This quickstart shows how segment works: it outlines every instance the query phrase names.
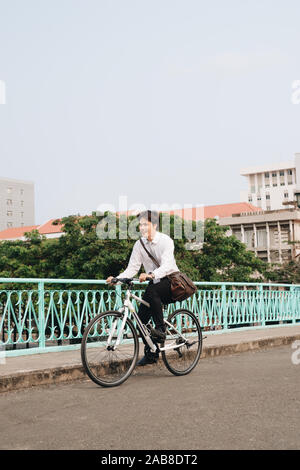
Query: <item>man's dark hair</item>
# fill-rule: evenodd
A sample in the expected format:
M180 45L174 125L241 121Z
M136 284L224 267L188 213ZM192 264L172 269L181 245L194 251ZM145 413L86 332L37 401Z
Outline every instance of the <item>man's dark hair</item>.
M153 224L156 224L158 228L159 226L159 213L155 211L146 210L138 214L138 216L137 216L139 221L143 218L147 220Z

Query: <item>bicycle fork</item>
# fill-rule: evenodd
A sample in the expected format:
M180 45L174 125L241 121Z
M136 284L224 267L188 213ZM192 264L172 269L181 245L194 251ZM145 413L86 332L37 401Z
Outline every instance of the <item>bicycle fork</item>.
M114 350L117 348L121 341L121 339L123 335L124 326L125 326L128 315L128 310L124 315L122 321L121 326L118 333L117 339L114 345L112 345L112 339L114 336L117 327L118 319L117 317L114 321L113 321L108 339L107 344L107 349L110 350ZM123 307L121 310L120 308L120 313L124 312L125 310Z

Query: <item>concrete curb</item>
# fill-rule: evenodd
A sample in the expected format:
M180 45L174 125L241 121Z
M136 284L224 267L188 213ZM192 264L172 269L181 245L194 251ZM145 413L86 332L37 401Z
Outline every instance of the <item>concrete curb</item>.
M38 370L17 372L12 375L4 375L0 377L0 392L6 392L20 390L42 385L47 385L64 383L68 383L80 380L88 379L83 369L82 365L68 365L64 366ZM248 341L231 344L227 344L205 347L205 339L201 359L234 354L250 351L254 351L291 344L293 342L300 339L300 334L296 335L275 337Z
M47 369L15 373L14 375L1 376L0 381L0 393L5 392L29 388L36 386L55 384L71 382L87 378L82 366L76 365L74 366L69 366Z
M292 343L297 340L300 340L300 335L293 335L291 336L284 336L272 338L267 338L261 339L242 342L234 344L205 347L204 347L200 358L211 357L240 353L245 352L271 348L273 347L287 345Z

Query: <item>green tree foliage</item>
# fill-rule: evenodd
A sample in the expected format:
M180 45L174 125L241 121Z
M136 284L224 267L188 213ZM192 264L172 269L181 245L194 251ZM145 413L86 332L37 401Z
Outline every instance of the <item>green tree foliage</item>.
M26 241L4 241L0 243L0 277L6 277L80 279L104 279L110 275L118 275L127 265L135 240L119 238L125 232L115 215L110 214L111 221L115 223L115 228L109 230L105 233L109 234L115 230L116 238L99 239L96 229L99 223L104 223L108 214L101 216L94 215L81 217L72 215L55 222L63 225L63 233L61 237L54 239L47 239L34 230L26 235ZM204 242L201 250L186 250L186 244L189 238L183 233L183 239L175 239L175 254L179 269L185 272L195 280L204 281L225 281L246 282L255 277L261 280L267 266L251 252L246 250L246 246L234 237L226 235L227 227L221 227L212 219L205 221ZM174 238L175 218L171 216L170 234ZM128 223L133 223L134 217L128 217ZM193 221L192 228L197 227Z
M289 262L282 265L277 265L271 266L266 273L267 279L275 283L300 284L300 262L294 260Z

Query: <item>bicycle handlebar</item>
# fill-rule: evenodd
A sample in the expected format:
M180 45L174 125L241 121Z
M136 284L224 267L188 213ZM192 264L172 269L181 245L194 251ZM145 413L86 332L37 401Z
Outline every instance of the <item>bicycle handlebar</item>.
M117 284L119 283L129 285L134 282L140 282L139 279L135 278L112 278L111 282L109 283L113 284Z

